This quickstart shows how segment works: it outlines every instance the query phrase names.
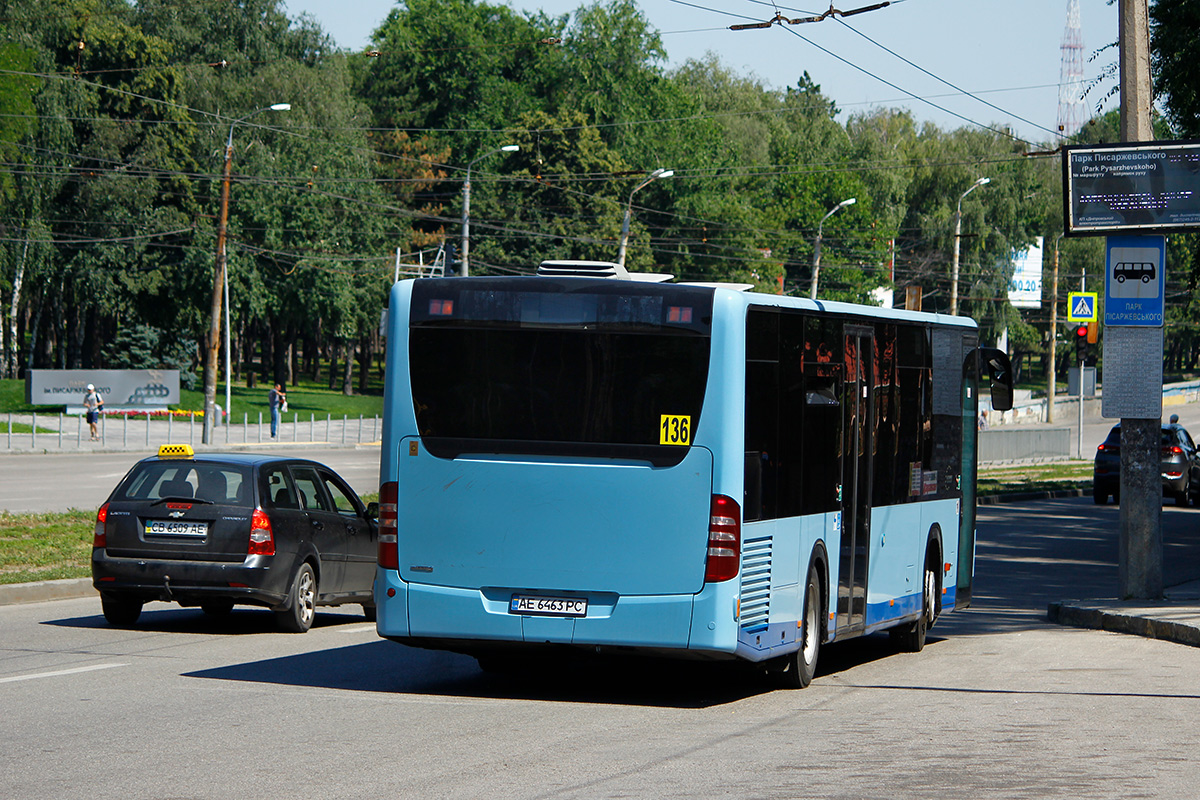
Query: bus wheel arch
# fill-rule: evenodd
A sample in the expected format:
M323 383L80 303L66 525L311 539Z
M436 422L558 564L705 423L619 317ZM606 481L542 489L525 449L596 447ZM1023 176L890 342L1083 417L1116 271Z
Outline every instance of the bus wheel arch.
M768 675L777 687L790 689L800 689L808 686L815 674L821 646L827 637L828 581L827 560L822 546L818 543L810 558L804 586L800 647L786 655L771 659L766 665Z
M894 644L903 652L920 652L924 647L928 629L933 626L941 611L941 590L943 576L941 566L943 553L940 527L936 524L931 527L923 553L921 576L920 603L919 617L915 621L890 629L889 634Z

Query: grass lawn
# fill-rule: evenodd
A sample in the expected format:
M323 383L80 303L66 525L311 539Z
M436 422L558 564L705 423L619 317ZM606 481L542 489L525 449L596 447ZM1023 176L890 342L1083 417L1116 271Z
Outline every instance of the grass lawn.
M0 584L8 584L57 579L89 577L95 514L90 511L71 511L62 513L16 514L0 513Z
M1023 465L986 466L980 467L977 479L977 494L981 496L1030 491L1049 491L1067 489L1091 489L1094 462L1069 460Z
M31 425L19 422L13 422L10 429L10 425L7 419L0 419L0 435L4 435L10 432L16 434L29 434L33 431ZM57 434L57 429L47 429L38 424L37 429L37 433Z

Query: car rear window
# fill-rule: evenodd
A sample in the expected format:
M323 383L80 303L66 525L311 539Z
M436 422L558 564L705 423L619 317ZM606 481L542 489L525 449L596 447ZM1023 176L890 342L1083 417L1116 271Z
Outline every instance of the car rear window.
M253 504L250 477L251 470L249 466L186 461L177 462L160 461L139 463L118 489L113 499L133 501L139 500L154 501L168 498L204 500L215 504L249 507Z

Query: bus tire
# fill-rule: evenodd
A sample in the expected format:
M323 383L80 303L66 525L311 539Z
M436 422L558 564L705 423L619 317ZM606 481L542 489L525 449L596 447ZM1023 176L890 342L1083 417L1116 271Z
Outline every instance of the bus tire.
M275 612L278 627L285 632L302 633L309 631L314 619L317 594L317 581L311 565L306 562L299 566L290 587L287 607Z
M773 660L768 665L768 673L772 680L779 688L800 689L807 687L814 676L823 634L821 622L823 617L821 586L816 564L810 566L804 599L804 614L801 627L801 647L794 652Z
M902 652L919 653L924 647L928 628L932 625L936 608L937 577L932 564L927 563L924 569L921 612L917 620L909 625L891 629L890 634L892 640Z

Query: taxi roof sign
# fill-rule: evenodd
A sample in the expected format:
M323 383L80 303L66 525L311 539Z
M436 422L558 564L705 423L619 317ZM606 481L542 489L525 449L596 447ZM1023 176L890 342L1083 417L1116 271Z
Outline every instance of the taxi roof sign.
M1094 322L1098 321L1097 303L1098 299L1098 292L1072 292L1068 294L1067 318L1069 322Z
M194 450L189 444L168 444L161 445L158 451L158 457L161 459L190 459L194 457Z

